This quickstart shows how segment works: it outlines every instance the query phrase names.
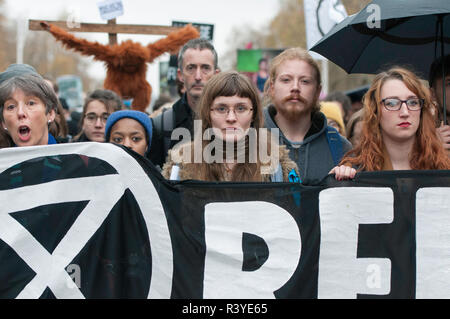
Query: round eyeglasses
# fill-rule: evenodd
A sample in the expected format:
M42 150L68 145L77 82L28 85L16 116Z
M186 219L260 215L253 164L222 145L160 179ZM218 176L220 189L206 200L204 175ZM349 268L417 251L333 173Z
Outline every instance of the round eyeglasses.
M104 113L100 115L98 115L94 113L89 113L85 115L85 117L86 121L90 123L96 123L99 118L103 124L105 124L110 114L108 113Z
M249 115L253 108L248 107L244 105L239 105L233 108L229 108L225 106L218 106L211 108L211 112L218 116L223 117L227 116L230 112L231 111L233 111L237 117Z

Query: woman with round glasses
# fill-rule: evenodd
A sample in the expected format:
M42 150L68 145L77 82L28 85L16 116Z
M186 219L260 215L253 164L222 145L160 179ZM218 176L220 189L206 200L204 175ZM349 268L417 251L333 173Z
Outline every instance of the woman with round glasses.
M169 153L168 159L163 168L163 176L172 180L183 180L192 179L208 181L298 181L297 165L291 160L285 147L277 144L278 138L271 139L269 134L263 128L262 108L257 90L248 78L236 72L232 71L220 73L212 77L206 84L197 106L197 117L201 122L201 132L194 132L194 141L176 145Z
M436 134L431 96L428 88L424 86L416 75L407 69L396 67L377 75L368 91L364 97L364 115L362 133L359 145L347 153L342 160L339 166L334 168L329 172L335 174L336 179L341 180L355 177L356 171L405 170L450 169L450 161L443 147Z
M115 93L109 90L97 89L86 98L83 108L83 112L80 121L81 130L79 134L74 137L74 142L86 142L90 141L99 142L105 142L105 124L110 114L121 108L121 100Z

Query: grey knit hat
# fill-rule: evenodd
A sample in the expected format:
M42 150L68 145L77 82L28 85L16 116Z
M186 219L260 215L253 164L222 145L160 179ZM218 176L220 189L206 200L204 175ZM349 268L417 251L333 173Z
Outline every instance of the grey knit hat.
M32 74L41 77L33 67L27 64L11 64L4 72L0 73L0 84L5 81L15 76L18 76L26 74Z

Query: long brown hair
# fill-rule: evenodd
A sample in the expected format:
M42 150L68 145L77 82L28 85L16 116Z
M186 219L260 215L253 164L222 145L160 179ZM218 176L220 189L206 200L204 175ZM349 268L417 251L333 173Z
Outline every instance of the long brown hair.
M58 137L65 138L68 134L68 127L67 122L64 116L64 111L62 106L60 102L58 100L58 103L55 116L55 120L50 123L49 126L49 131L54 137Z
M410 157L410 163L411 169L417 170L434 169L450 169L450 161L436 133L431 95L428 89L412 71L399 67L394 67L386 71L381 73L376 76L371 86L363 98L364 110L363 126L360 144L346 154L342 160L341 165L357 166L359 171L373 171L382 170L384 163L384 158L383 154L384 144L380 127L381 101L381 88L387 80L394 79L402 81L406 87L420 98L424 100L424 104L421 110L420 121L416 134L415 142Z
M253 83L245 76L233 71L215 74L207 83L197 105L197 119L202 120L202 133L211 128L212 128L211 119L211 107L215 98L222 96L228 97L235 96L247 98L251 101L253 110L251 127L257 131L257 147L259 147L259 129L263 127L263 122L262 107L257 90ZM261 163L258 157L255 163L249 163L249 145L248 136L246 136L245 149L246 163L236 163L233 169L231 179L233 181L262 181L261 170ZM203 158L201 163L186 164L189 165L196 165L195 169L198 173L198 179L208 181L221 181L225 180L225 165L222 163L206 163ZM206 147L209 142L208 140L202 140L202 150ZM270 150L270 138L268 138L268 150ZM194 143L191 143L191 150L194 151ZM259 148L257 152L259 155Z

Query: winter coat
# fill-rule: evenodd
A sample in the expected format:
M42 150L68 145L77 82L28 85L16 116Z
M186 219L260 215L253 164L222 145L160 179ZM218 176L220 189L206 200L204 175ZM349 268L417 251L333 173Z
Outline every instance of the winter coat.
M178 148L174 148L169 151L168 159L163 167L162 174L166 179L170 179L173 166L177 166L179 170L179 180L199 179L199 175L198 164L192 163L184 163L174 159L182 157L184 148L185 149L192 147L192 142L183 145L180 149L179 154L175 155L175 152L178 152ZM282 180L286 182L290 181L289 174L294 170L298 175L298 169L296 164L289 157L289 153L285 146L279 146L279 164L271 161L270 165L264 166L264 174L262 174L263 182L269 182L273 181L273 174L276 174L277 169L281 168L282 176Z

